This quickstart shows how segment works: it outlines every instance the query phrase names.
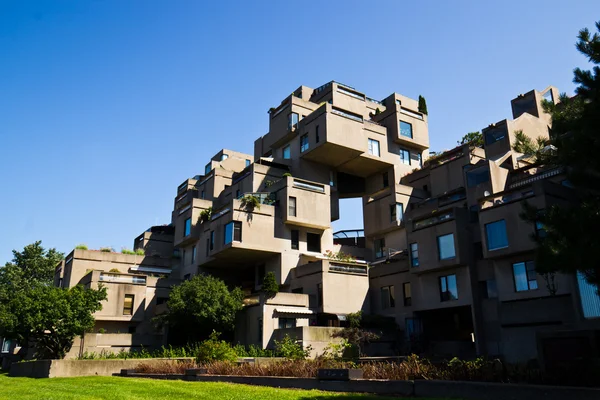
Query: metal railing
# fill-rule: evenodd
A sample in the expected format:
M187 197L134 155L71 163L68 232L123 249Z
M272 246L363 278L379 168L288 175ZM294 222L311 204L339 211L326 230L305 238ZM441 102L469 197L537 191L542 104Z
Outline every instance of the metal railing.
M534 175L530 177L522 179L510 184L509 189L516 188L536 181L545 179L559 174L565 170L561 167L551 169Z
M344 230L333 233L333 238L337 239L346 238L353 238L364 237L364 229L357 229L355 230Z
M99 277L99 281L108 282L118 283L135 284L146 284L146 276L139 276L121 275L117 274L101 273Z

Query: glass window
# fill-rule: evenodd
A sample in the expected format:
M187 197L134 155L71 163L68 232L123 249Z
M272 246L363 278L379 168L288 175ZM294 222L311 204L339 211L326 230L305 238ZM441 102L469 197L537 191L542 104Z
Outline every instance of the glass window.
M192 250L192 258L191 262L194 263L196 259L196 256L197 250L195 245Z
M329 176L329 185L333 187L334 185L335 187L335 183L334 178L335 178L334 173L333 171L330 171Z
M403 136L410 138L413 138L412 125L412 124L402 121L401 120L399 124L400 130L400 135Z
M408 150L404 149L400 149L399 152L401 163L405 164L406 165L411 165L410 154L410 153Z
M290 145L286 145L283 149L283 159L291 159L291 150Z
M412 304L412 295L411 284L410 282L406 282L404 283L403 284L403 300L404 306L411 306Z
M211 163L208 163L205 167L205 175L207 175L211 172L212 168L212 167Z
M491 280L481 281L479 282L481 297L485 299L497 298L498 296L496 280L494 279L489 279Z
M578 271L577 276L578 286L580 297L583 314L584 318L588 319L591 318L596 318L600 317L600 296L598 293L598 287L590 283L586 280L585 275Z
M315 143L319 143L320 139L319 131L319 127L320 126L316 125L315 130Z
M389 176L388 172L386 172L382 174L383 182L383 187L385 188L389 187Z
M123 313L123 315L131 315L133 314L134 302L134 295L126 294L124 298Z
M211 252L214 248L214 231L211 231L210 234L210 247L209 245Z
M279 324L278 322L279 329L291 328L295 328L296 326L296 319L292 318L279 318Z
M368 151L370 155L378 156L379 158L380 154L380 145L379 141L372 139L368 139Z
M321 283L317 284L317 300L318 306L322 306L323 304L323 285L324 284Z
M296 126L299 120L299 115L296 113L290 113L288 117L288 129L291 130L292 130L292 128Z
M396 307L395 306L395 298L394 287L393 285L391 286L387 286L383 287L380 289L381 297L381 301L382 309L387 309Z
M308 135L306 134L302 136L300 140L300 151L303 152L309 149L309 146Z
M203 189L201 192L201 199L205 199L205 192Z
M4 339L2 345L1 353L6 353L10 352L10 349L12 345L12 340L6 339Z
M416 153L416 156L419 167L422 168L423 164L422 166L422 157L421 153Z
M515 284L515 288L517 292L538 289L537 279L537 275L535 269L535 265L533 261L526 261L513 264L513 272Z
M554 103L554 99L553 96L552 91L551 89L544 93L543 98L547 101Z
M489 171L488 167L482 167L484 168L479 168L466 172L467 182L467 187L474 187L482 183L488 182L490 178L489 177Z
M439 236L437 237L439 257L440 260L450 259L455 257L454 234L446 234L448 235Z
M185 221L184 236L189 236L191 233L191 218L187 218Z
M490 251L508 247L508 243L505 220L499 220L485 225L486 231L487 248L489 252Z
M228 244L234 241L241 241L241 222L237 221L233 221L225 225L224 244Z
M223 161L229 158L230 157L226 154L222 154L221 159L221 161Z
M418 245L417 243L414 243L410 244L410 252L411 266L414 267L418 267L419 265L419 260Z
M246 167L250 166L251 162L251 161L250 159L246 159L245 161L245 165Z
M299 231L297 230L291 230L291 248L295 250L298 250L299 248Z
M375 252L375 256L376 258L380 258L384 257L385 239L383 238L379 238L381 239L376 239L374 242Z
M289 211L288 209L289 216L297 217L296 208L296 197L294 197L290 196L289 199L288 205Z
M506 136L506 130L502 128L497 128L495 129L489 130L485 132L485 143L486 145L490 145L496 142L505 138Z
M403 215L403 207L402 203L397 203L390 205L390 210L391 222L402 221Z
M440 296L442 302L447 301L456 300L458 299L458 295L456 279L456 275L452 274L453 275L443 276L439 278L440 288Z
M535 233L538 238L544 238L548 235L547 234L544 224L538 219L535 223ZM540 210L537 214L540 217L544 215L544 210Z
M307 250L313 252L321 252L321 236L318 234L311 233L307 233Z

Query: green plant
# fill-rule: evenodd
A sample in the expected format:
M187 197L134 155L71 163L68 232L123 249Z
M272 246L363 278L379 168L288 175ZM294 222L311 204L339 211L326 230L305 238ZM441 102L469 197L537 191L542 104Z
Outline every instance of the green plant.
M112 268L108 271L111 273L120 273L120 270L117 268Z
M513 150L522 154L533 157L535 161L540 161L543 156L543 150L546 145L546 141L543 137L539 137L534 141L529 137L521 130L514 131L515 140L512 146Z
M106 330L103 328L99 328L98 331L98 333L102 334L106 333Z
M466 134L462 137L460 141L456 143L460 145L466 144L470 144L477 147L483 148L484 144L483 137L482 133L480 131L476 131L474 132L470 132Z
M356 258L349 254L345 253L344 252L340 250L339 252L335 253L330 250L328 250L323 254L327 257L332 260L340 261L345 262L355 262Z
M209 338L201 343L198 348L196 359L198 363L202 362L219 361L226 361L233 362L237 360L237 356L236 352L229 343L223 340L219 340L220 333L213 331Z
M254 209L260 209L260 202L259 198L253 195L249 194L244 196L241 200L241 207L249 211L251 211Z
M135 254L138 255L144 256L145 254L145 250L141 248L139 248L135 250Z
M102 252L106 252L111 253L109 252L114 252L114 249L110 247L101 247L100 250Z
M418 111L426 115L428 114L427 106L425 98L423 96L419 95L418 102Z
M381 112L382 111L378 108L376 108L375 115L379 115Z
M308 346L305 350L301 343L286 334L282 340L280 341L275 340L275 353L279 356L283 357L290 360L303 360L309 357L312 347Z
M88 250L88 246L84 244L80 244L76 246L75 249L82 250Z
M208 208L201 211L200 213L200 217L199 217L201 222L206 222L210 220L212 215L212 207L208 207Z
M263 279L262 286L262 291L270 298L275 296L279 291L279 285L276 280L275 274L271 270L265 274Z
M292 177L292 174L288 172L286 172L281 176L286 177Z
M135 255L136 253L134 251L124 248L122 248L121 251L122 254Z

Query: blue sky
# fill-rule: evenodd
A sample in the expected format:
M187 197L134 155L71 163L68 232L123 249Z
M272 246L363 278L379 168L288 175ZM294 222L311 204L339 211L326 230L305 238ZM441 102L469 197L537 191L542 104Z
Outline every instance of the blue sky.
M169 223L175 190L183 180L201 172L208 159L222 148L252 153L254 139L268 131L268 110L301 84L316 87L333 79L353 86L378 100L395 91L414 98L423 94L428 101L431 150L450 149L463 134L510 116L510 99L533 88L542 89L551 84L572 94L572 68L587 65L573 47L578 30L600 19L600 4L597 0L559 1L378 1L321 1L317 2L251 1L12 1L0 0L0 235L0 265L12 258L11 251L37 240L66 252L81 242L91 246L131 247L134 237L153 224ZM343 202L338 229L362 227L362 216L356 201Z

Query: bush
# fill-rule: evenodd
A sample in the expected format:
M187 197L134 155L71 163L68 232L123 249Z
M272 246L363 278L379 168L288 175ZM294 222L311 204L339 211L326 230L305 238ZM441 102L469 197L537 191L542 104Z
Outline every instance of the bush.
M145 250L140 248L136 250L135 249L135 254L137 255L144 256L145 254Z
M205 340L199 345L196 357L197 362L224 361L233 362L237 360L237 356L236 352L229 343L223 340L219 340L220 333L213 331L209 339Z
M76 246L75 249L82 250L88 250L88 249L87 245L83 244L80 244Z
M286 172L281 176L286 177L292 177L292 174L288 172Z
M122 248L121 252L122 254L135 255L136 253L134 251L124 248Z
M120 270L116 268L113 268L108 271L111 273L120 273Z
M290 360L304 360L309 356L312 349L309 345L305 350L302 345L302 344L295 340L290 337L286 334L282 340L280 341L275 340L275 352L277 356L283 357Z
M241 200L241 207L249 211L251 211L255 209L260 209L260 202L259 198L253 195L245 195Z
M111 253L109 252L114 252L114 249L110 247L101 247L100 250L102 252L106 252Z
M262 286L262 291L270 298L275 296L279 291L279 285L276 280L275 274L271 270L264 275Z
M209 207L200 212L200 214L199 218L201 223L204 222L206 222L210 220L212 215L212 207Z

